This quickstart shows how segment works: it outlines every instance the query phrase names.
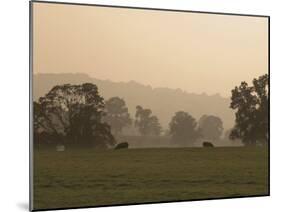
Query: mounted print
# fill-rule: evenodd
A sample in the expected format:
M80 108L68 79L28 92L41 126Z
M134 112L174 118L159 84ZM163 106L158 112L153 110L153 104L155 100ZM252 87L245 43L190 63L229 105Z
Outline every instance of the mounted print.
M269 195L269 16L216 13L160 9L67 3L30 1L30 110L30 210L44 210L184 201L261 196Z

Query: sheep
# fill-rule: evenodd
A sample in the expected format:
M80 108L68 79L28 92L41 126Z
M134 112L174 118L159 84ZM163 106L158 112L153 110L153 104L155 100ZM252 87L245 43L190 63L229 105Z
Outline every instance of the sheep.
M214 147L214 145L210 142L205 141L204 143L203 141L203 147Z

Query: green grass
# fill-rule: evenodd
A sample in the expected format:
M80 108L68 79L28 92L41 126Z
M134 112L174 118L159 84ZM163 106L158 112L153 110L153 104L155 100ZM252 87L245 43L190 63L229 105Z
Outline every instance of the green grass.
M200 199L256 195L268 195L268 157L266 148L224 147L226 148L173 148L112 150L97 151L91 150L67 150L63 152L56 152L52 150L37 150L34 154L34 209L74 207L123 204L165 201L190 200Z

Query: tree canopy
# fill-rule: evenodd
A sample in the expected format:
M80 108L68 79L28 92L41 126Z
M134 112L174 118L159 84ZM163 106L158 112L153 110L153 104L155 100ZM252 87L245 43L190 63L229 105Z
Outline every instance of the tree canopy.
M149 109L142 108L142 107L138 105L136 108L135 121L135 126L138 128L139 132L143 135L160 135L162 129L159 122L158 118L154 115L152 115L152 111Z
M131 125L132 121L129 114L128 109L124 100L118 97L112 97L105 102L105 109L106 115L103 120L111 126L111 129L114 134L118 134L121 133L123 127Z
M198 130L196 121L189 113L182 111L178 111L180 112L176 112L171 121L169 125L170 129L170 133L173 142L181 146L192 146L200 136L199 130Z
M104 148L115 144L115 140L110 131L110 127L107 123L102 123L102 118L104 115L104 103L103 98L99 95L98 90L96 85L88 83L80 85L73 85L67 84L53 87L44 97L39 98L39 102L34 102L34 132L36 138L41 135L49 136L49 139L53 139L58 143L64 143L80 145L84 145Z
M231 131L230 136L231 139L241 139L245 145L255 145L258 143L263 145L267 142L268 138L268 75L266 74L252 80L254 85L250 86L245 82L241 82L240 86L236 86L232 91L231 101L230 108L236 110L235 117L235 125L233 130Z
M219 117L211 115L203 115L199 120L198 125L199 123L199 128L202 134L202 137L205 139L214 141L219 140L223 132L223 123L221 119Z

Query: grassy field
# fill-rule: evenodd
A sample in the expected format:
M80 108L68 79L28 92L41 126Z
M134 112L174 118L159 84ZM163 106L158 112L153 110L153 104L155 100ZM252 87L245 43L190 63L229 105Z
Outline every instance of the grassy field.
M68 150L64 152L56 152L52 150L37 150L34 154L34 209L73 207L139 203L163 201L190 200L209 198L229 197L255 195L268 195L268 157L266 148L224 147L226 148L173 148L112 150L97 151L91 150Z

